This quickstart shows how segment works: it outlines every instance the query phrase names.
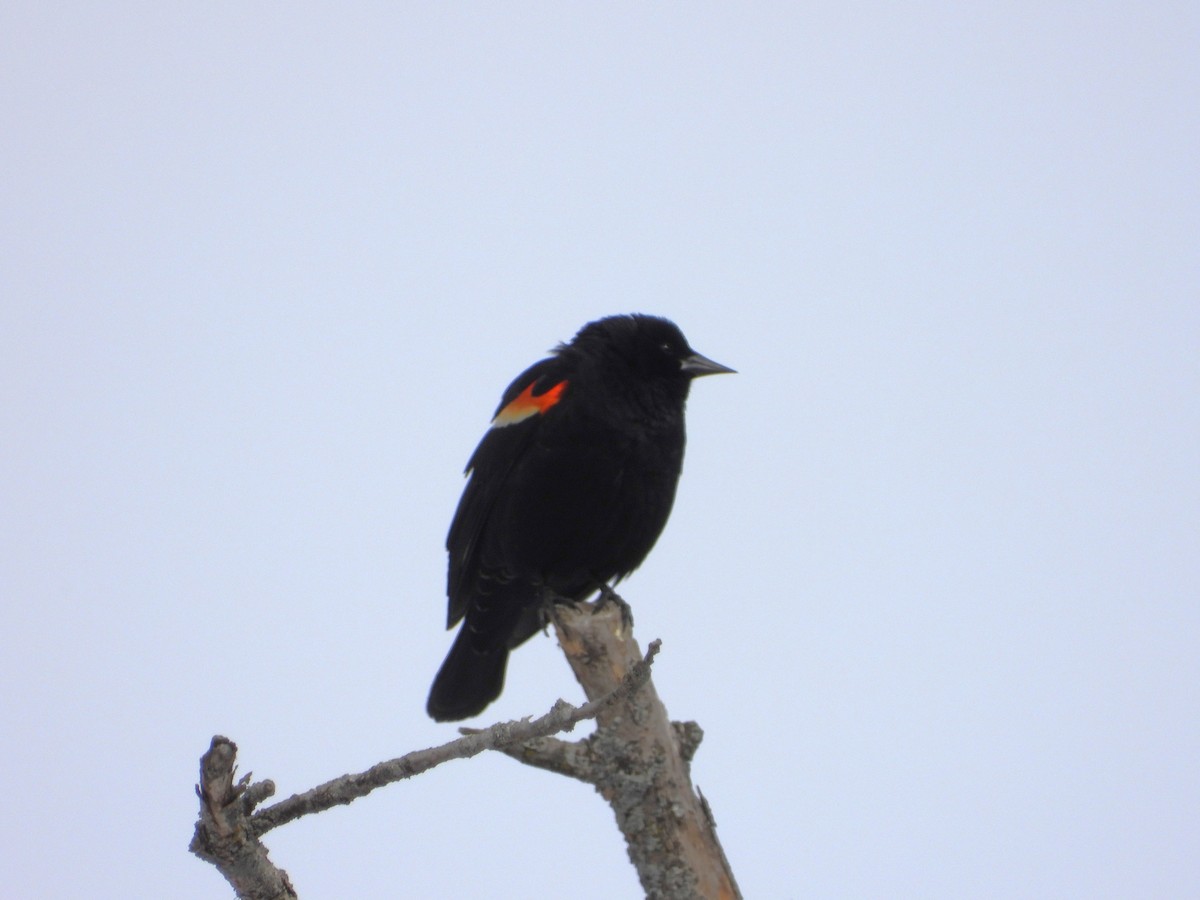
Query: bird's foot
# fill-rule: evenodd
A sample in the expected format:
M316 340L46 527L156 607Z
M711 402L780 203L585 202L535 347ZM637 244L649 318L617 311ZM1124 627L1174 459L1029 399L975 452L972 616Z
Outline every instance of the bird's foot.
M540 600L537 610L539 628L544 634L549 635L549 626L555 622L555 612L557 606L573 602L547 586L542 586Z
M605 583L600 586L600 596L596 604L596 610L600 611L610 604L616 605L620 609L621 623L621 631L625 633L631 632L633 625L633 616L631 607L612 587Z

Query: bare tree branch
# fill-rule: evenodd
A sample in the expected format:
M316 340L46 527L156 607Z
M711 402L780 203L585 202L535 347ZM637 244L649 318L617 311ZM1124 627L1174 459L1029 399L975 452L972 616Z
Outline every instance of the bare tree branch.
M382 786L411 777L450 760L468 758L491 749L500 749L562 731L571 731L578 722L594 718L609 706L631 694L648 681L651 664L661 642L655 641L650 646L646 655L611 692L577 708L559 699L550 711L537 719L525 719L494 724L486 729L468 732L464 736L437 747L412 752L398 758L378 764L361 773L345 775L298 795L294 795L254 815L251 823L254 834L259 837L272 829L302 816L351 802Z
M358 773L343 776L256 812L255 807L276 791L272 781L252 783L249 775L235 782L237 746L218 735L200 761L200 815L190 849L198 856L214 864L243 900L293 900L297 895L285 872L272 863L260 838L270 830L305 815L349 803L375 789L418 774L451 759L467 758L493 748L529 765L579 779L593 785L611 806L649 900L740 900L740 894L716 832L709 803L690 783L690 763L704 735L694 722L671 722L649 679L651 665L661 643L654 640L643 658L618 604L555 608L554 621L559 641L589 701L578 709L560 700L543 717L499 723L479 731L463 729L463 736L437 747L415 751ZM597 720L596 732L581 741L567 741L553 736L591 717Z
M380 787L416 775L449 760L471 757L490 749L503 749L530 741L543 740L556 733L571 730L579 722L599 716L611 706L626 700L648 682L651 665L661 643L655 640L611 691L577 708L560 700L542 717L498 723L486 729L470 733L437 747L413 752L375 766L361 773L345 775L253 814L254 807L275 792L271 781L250 784L250 774L234 784L237 745L224 736L215 736L200 762L200 782L195 789L201 800L200 815L189 850L219 868L241 900L288 900L297 896L285 872L272 864L259 838L272 829L305 815L349 803Z
M690 763L704 732L694 723L671 723L652 683L620 702L607 705L597 717L597 732L578 742L538 740L497 749L522 762L591 783L612 807L647 897L656 900L699 898L706 900L736 900L741 896L727 859L716 836L715 823L706 800L691 786ZM642 657L619 607L601 604L556 607L554 619L559 641L577 678L589 698L610 696Z
M201 812L190 847L191 852L216 866L242 900L291 900L297 896L286 873L271 862L266 847L247 834L246 819L255 803L273 793L274 785L268 781L250 785L250 774L234 784L237 746L227 738L216 735L200 761L200 782L195 789L201 800Z

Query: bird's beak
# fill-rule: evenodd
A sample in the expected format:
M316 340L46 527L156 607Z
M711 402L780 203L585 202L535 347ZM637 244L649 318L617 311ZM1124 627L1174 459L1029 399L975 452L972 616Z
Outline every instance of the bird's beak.
M681 370L693 377L715 374L736 373L734 369L722 365L698 353L693 353L681 361Z

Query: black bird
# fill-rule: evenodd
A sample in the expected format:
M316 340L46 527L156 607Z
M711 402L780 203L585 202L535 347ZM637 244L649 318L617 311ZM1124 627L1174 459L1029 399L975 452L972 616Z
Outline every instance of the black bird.
M433 683L426 711L437 721L459 720L478 714L502 692L508 654L542 627L548 602L578 603L629 574L643 562L665 525L672 507L685 447L684 407L694 377L734 371L693 351L677 326L666 319L645 315L619 315L586 324L571 341L525 371L506 390L489 429L467 464L469 478L448 533L448 629L466 619Z

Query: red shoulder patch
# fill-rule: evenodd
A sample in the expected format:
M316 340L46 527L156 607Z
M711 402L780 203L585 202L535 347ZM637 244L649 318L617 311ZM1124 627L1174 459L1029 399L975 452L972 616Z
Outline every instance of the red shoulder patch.
M540 394L535 395L533 392L536 382L531 383L515 398L506 405L495 417L492 422L492 427L502 427L516 423L535 415L543 414L558 402L568 382L564 380Z

